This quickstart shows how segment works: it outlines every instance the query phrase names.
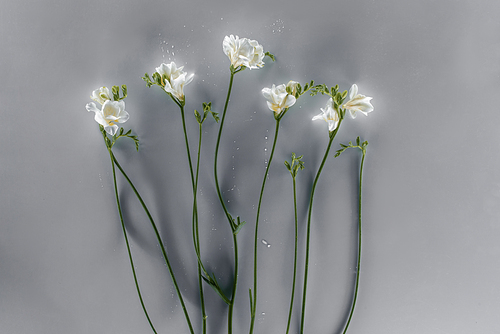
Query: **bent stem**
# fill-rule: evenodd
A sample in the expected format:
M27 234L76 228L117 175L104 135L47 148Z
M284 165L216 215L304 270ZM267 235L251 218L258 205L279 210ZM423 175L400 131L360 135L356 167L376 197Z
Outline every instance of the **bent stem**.
M295 290L296 280L297 259L298 241L298 219L297 210L296 187L296 181L295 177L292 177L293 181L293 191L294 205L295 227L295 232L294 255L294 261L293 276L292 289L288 319L286 333L288 334L289 332L292 314L293 308Z
M202 268L200 252L199 227L198 215L197 206L197 190L199 173L200 157L201 148L202 142L202 126L203 125L199 124L199 136L196 171L194 187L193 192L194 199L193 200L193 241L195 248L196 253L198 260L198 281L200 297L201 308L202 316L202 326L203 334L207 333L206 332L206 322L207 317L205 307L203 286L202 273Z
M269 170L273 157L277 141L279 128L280 119L278 118L276 121L275 135L272 148L262 184L258 205L257 212L255 228L254 241L254 275L253 294L253 298L250 299L251 303L251 320L250 329L249 333L252 334L254 326L255 320L257 297L257 270L258 254L257 250L258 244L258 234L259 218L263 194Z
M202 278L200 261L199 244L198 221L198 214L196 197L198 177L201 143L201 123L200 126L200 131L198 155L196 178L196 181L194 175L190 150L186 126L184 108L185 100L180 100L167 93L180 108L185 142L186 149L192 185L193 197L192 225L193 241L196 254L198 258L198 280L199 288L202 319L202 327L203 333L206 333L206 313L204 301L204 293L202 285Z
M347 332L349 326L353 315L357 299L359 283L360 273L361 255L361 251L362 235L361 237L362 225L362 176L366 152L366 148L361 148L362 152L362 158L360 167L359 180L358 210L358 248L357 269L355 285L355 289L354 296L350 312L343 334Z
M231 66L231 73L228 91L222 116L220 125L215 149L214 164L214 176L217 194L222 207L231 228L231 231L233 235L234 263L235 263L233 284L231 298L229 301L228 320L228 334L232 333L232 319L234 303L236 292L238 276L238 249L237 240L234 227L233 226L234 222L232 217L229 213L223 199L219 184L218 177L217 167L218 159L218 154L220 143L221 136L225 118L230 97L235 71Z
M171 277L176 291L182 307L190 332L194 334L194 331L190 320L189 315L182 296L181 292L179 288L172 268L162 240L156 225L153 219L142 198L128 176L118 162L116 158L111 151L110 153L114 162L133 190L135 194L142 206L149 219L154 231L161 249L163 256Z
M119 215L128 253L130 263L133 274L135 284L142 308L149 323L154 333L157 334L157 332L154 327L145 306L140 289L138 282L134 264L132 256L129 242L125 226L122 212L119 198L117 184L115 168L115 164L113 159L113 155L112 150L108 148L111 160L114 186L115 196Z
M184 107L184 101L178 102L174 99L180 108L186 149L192 184L193 198L193 206L192 219L194 240L193 240L196 253L198 258L200 258L199 243L198 220L197 199L196 201L199 170L199 166L201 143L201 138L202 128L200 123L199 134L199 139L196 176L196 180L194 175L188 138L186 127ZM204 295L200 263L198 261L198 281L200 297L202 320L202 327L203 333L206 333L206 313L204 301Z
M342 121L342 117L336 129L329 134L330 138L326 151L317 173L314 180L311 192L309 204L307 225L306 248L305 260L304 277L303 290L302 307L301 316L300 333L302 334L304 333L305 311L306 303L307 287L308 273L309 263L310 241L310 232L313 203L314 195L316 187L318 181L323 168L328 156L332 143L340 127Z

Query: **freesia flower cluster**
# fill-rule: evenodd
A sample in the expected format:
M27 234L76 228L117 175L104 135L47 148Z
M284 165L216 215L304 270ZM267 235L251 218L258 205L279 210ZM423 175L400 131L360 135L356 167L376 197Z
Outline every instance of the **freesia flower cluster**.
M278 141L281 120L303 95L327 96L326 106L312 120L323 120L327 123L329 140L320 166L311 166L317 171L309 194L305 194L309 200L306 227L306 231L299 231L300 224L296 199L295 181L299 171L305 168L303 157L292 153L292 160L283 162L292 176L295 220L295 234L294 257L290 303L283 306L289 309L287 324L278 324L277 331L305 333L310 240L310 234L313 227L312 213L315 189L335 138L347 113L354 119L360 113L367 115L373 111L372 98L358 93L358 86L354 83L348 91L340 91L338 85L315 84L312 80L304 84L291 80L286 84L276 84L261 89L263 99L274 116L275 124L274 141L264 175L257 175L262 181L256 217L247 222L228 209L221 189L218 169L220 144L223 138L222 133L226 118L231 109L229 98L235 76L246 69L261 69L265 66L264 57L275 61L274 55L268 52L255 40L232 35L224 37L222 49L229 60L229 84L228 93L221 113L213 112L211 102L203 103L202 112L194 110L195 119L200 130L195 142L199 143L196 161L191 155L190 145L195 140L186 132L186 86L193 81L194 75L184 71L184 67L173 62L160 64L151 75L146 73L142 79L146 82L147 87L158 86L179 109L182 119L187 157L186 165L190 168L191 183L186 185L187 189L192 189L192 209L193 255L197 262L198 291L200 298L200 313L196 315L185 306L184 292L179 289L176 278L178 274L173 271L164 242L158 231L154 213L150 212L138 190L119 163L112 149L118 139L124 137L132 139L139 149L139 140L130 130L126 131L120 126L129 119L124 100L128 94L126 85L116 86L110 90L104 86L92 92L90 98L94 101L86 105L86 110L93 112L111 159L116 202L138 296L146 318L153 332L159 332L149 314L147 299L142 295L127 235L116 179L117 169L125 178L130 188L139 200L155 234L186 319L186 333L209 333L207 320L211 308L205 304L205 294L210 293L207 286L227 304L227 332L232 334L234 307L238 285L239 263L238 243L241 229L253 229L253 286L244 288L249 290L250 311L248 333L259 332L255 321L259 302L259 285L258 274L259 221L263 195ZM230 287L222 287L215 273L207 271L205 264L207 260L201 252L199 226L204 223L198 212L198 183L200 175L200 157L203 124L209 114L218 124L218 133L214 151L213 180L219 201L217 209L222 209L227 220L227 225L233 236L233 280ZM343 330L346 334L353 315L358 289L361 254L361 181L367 142L361 142L358 136L355 144L340 144L341 148L336 152L335 158L349 148L358 148L362 153L359 181L359 231L357 272L353 302ZM299 321L292 322L293 310L299 307L295 301L297 288L302 294ZM304 263L299 263L298 238L305 237ZM296 285L297 269L303 265L303 287ZM187 224L180 224L177 228L186 228ZM293 328L292 323L299 324L297 328ZM329 205L323 201L320 205Z

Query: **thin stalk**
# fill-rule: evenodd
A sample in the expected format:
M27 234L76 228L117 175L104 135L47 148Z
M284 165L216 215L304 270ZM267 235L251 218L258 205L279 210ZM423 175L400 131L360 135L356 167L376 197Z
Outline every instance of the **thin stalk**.
M195 190L195 183L193 170L189 145L188 138L185 121L184 108L183 104L179 104L179 105L181 112L182 122L185 140L185 142L187 154L189 166L191 179L192 183L193 193Z
M234 78L234 74L232 71L231 73L228 91L222 116L221 120L215 149L214 166L214 175L216 187L217 192L219 200L223 208L225 214L229 221L231 226L232 222L232 218L227 209L223 199L219 184L217 168L218 164L218 154L220 143L221 136L224 123L228 105L232 88Z
M233 234L234 254L235 263L234 276L232 292L231 297L231 302L229 306L228 315L228 333L231 334L232 332L232 322L233 314L234 302L236 294L236 290L238 278L239 259L238 258L238 249L237 236L234 232Z
M194 331L190 320L189 315L182 296L181 292L179 288L172 268L162 240L156 225L153 219L142 198L128 176L122 168L118 162L115 156L111 153L112 158L114 162L130 185L148 217L155 233L168 269L171 277L179 299L181 303L190 332L194 334Z
M268 174L271 164L276 146L278 136L280 119L276 119L275 135L272 148L262 184L258 205L257 212L255 228L254 241L254 273L253 296L251 310L251 320L250 329L249 333L252 334L254 326L257 300L257 278L258 246L258 234L259 218L263 194Z
M130 263L134 278L136 288L140 301L142 308L149 323L154 333L157 334L157 332L153 325L151 320L146 309L142 296L138 282L134 264L132 256L128 238L124 222L120 202L118 192L116 176L115 167L113 156L111 149L107 149L109 150L112 166L115 195L118 210L122 228L127 248Z
M292 291L291 296L289 313L286 333L288 334L290 327L293 308L295 290L296 280L297 259L298 247L298 217L297 210L296 187L296 180L293 176L293 191L294 205L295 227L295 231L294 254L294 265L293 274Z
M362 225L362 176L366 152L365 149L362 149L363 154L362 155L359 178L358 216L358 248L357 269L354 296L350 312L343 334L345 334L347 331L353 315L355 306L356 304L358 291L360 274L361 254L361 247L362 235L361 237Z
M310 241L310 232L313 203L314 195L316 187L318 181L323 168L328 156L332 143L340 127L342 120L341 118L337 127L334 131L330 133L330 139L324 156L317 173L313 183L309 204L307 228L306 246L304 277L303 295L302 302L302 309L301 318L300 333L303 334L304 333L305 311L306 303L307 287L308 273L309 263Z
M200 157L201 148L202 142L202 126L203 125L199 124L199 136L196 171L194 187L193 214L193 240L195 248L196 253L198 258L198 281L200 297L201 308L202 316L202 328L203 334L206 334L207 317L205 307L203 285L200 252L199 227L198 221L197 202L197 190L199 173Z
M231 301L230 299L228 314L228 333L231 334L232 332L232 317L233 313L234 301L236 293L238 274L238 250L236 234L234 233L233 222L233 218L229 213L224 202L220 188L218 178L217 166L218 160L218 154L220 143L221 136L226 114L231 92L234 78L235 71L231 70L230 80L227 95L219 129L215 150L214 163L214 176L218 197L230 226L233 237L234 261L235 265Z
M187 132L186 125L184 107L184 100L181 104L174 99L180 108L186 149L192 185L193 197L193 205L192 222L194 231L192 232L195 236L194 243L195 250L198 258L200 258L199 249L198 217L197 202L196 198L198 178L199 172L199 166L201 143L201 135L202 131L201 124L199 126L199 139L197 163L196 181L194 175ZM204 301L204 293L202 285L201 267L198 261L198 278L200 298L202 318L202 327L203 333L206 333L206 313Z

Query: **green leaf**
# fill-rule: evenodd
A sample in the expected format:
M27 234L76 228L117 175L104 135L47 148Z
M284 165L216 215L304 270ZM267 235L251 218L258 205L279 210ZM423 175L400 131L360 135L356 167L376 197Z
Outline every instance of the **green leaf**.
M242 222L239 221L239 217L237 217L238 219L238 223L237 221L236 227L233 232L234 235L237 235L240 231L242 227L246 224L246 221L242 221Z
M288 170L291 171L291 167L288 161L285 161L284 163Z
M202 124L202 119L200 114L195 108L194 112L196 119L199 124Z
M223 301L229 305L231 304L230 300L227 298L220 287L214 274L211 274L213 275L208 278L202 275L202 279L212 287L222 299Z
M218 123L220 119L218 115L219 115L218 113L210 111L212 116L217 123Z
M124 137L129 138L133 140L135 144L136 150L139 151L139 140L137 136L136 135L132 135L132 130L128 130L125 134L123 128L119 128L121 129L113 136L113 140L111 141L110 142L110 148L115 144L118 139Z
M117 86L112 86L112 92L114 101L119 101L119 87Z
M265 52L265 56L268 56L273 62L276 61L276 57L272 54L269 52Z
M123 97L120 99L122 100L126 98L127 96L127 92L128 94L127 86L125 85L123 85L121 86L122 90Z
M148 73L145 73L144 77L141 78L146 82L147 87L151 87L153 84L154 83L150 80L152 79L150 78Z
M153 79L154 83L155 83L160 86L162 86L161 81L161 77L159 73L158 72L154 72L156 73L153 73Z

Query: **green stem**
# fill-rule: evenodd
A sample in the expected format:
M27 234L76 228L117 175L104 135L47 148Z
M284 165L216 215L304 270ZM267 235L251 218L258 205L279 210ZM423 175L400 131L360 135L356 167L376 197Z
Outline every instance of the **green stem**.
M218 154L220 143L221 136L224 123L227 109L230 97L230 93L231 93L234 76L234 72L231 72L230 80L229 85L228 91L222 116L219 129L215 150L214 165L214 174L216 189L218 196L220 202L223 208L225 214L229 221L232 227L232 218L227 209L223 199L219 184L218 177L217 167L218 163Z
M138 282L134 264L132 256L128 238L125 226L121 208L118 192L116 176L115 167L112 150L108 149L110 155L112 166L115 195L118 210L122 228L127 248L130 263L134 278L136 288L140 301L142 307L146 317L154 333L157 334L157 332L154 327L146 309L142 296Z
M293 276L292 289L290 305L288 320L286 333L288 334L289 332L291 321L293 307L295 290L296 280L297 257L298 249L298 217L297 210L296 187L296 181L294 176L293 179L293 189L294 205L295 227L295 233L294 256L294 263Z
M359 186L358 209L358 248L357 269L354 296L350 312L343 334L345 334L347 331L353 315L355 306L356 304L359 285L360 270L361 258L361 247L362 235L361 237L362 225L362 176L366 152L365 149L362 149L362 157L360 169L359 180Z
M194 176L189 144L187 132L185 119L184 104L176 102L180 108L186 149L192 185L193 197L193 210L192 215L193 233L195 237L194 242L195 251L196 251L198 259L200 258L199 249L198 215L197 204L196 195L197 197L197 187L199 171L199 165L201 144L201 140L202 128L200 123L199 128L199 139L197 164L196 177L196 181ZM204 294L202 284L202 278L200 264L198 260L198 278L200 298L202 318L202 323L203 333L206 333L206 313L204 301Z
M187 323L191 333L194 334L194 332L181 292L179 288L172 268L162 240L156 225L153 219L142 198L135 187L132 182L129 178L116 159L116 157L111 153L112 158L114 162L130 185L148 217L152 226L156 236L171 277L183 309Z
M271 164L276 146L279 131L280 117L276 121L275 135L272 148L262 184L258 205L257 212L255 228L254 241L254 273L253 296L251 308L251 320L250 329L249 333L252 334L254 326L255 320L256 307L257 299L257 266L258 258L257 254L258 246L258 234L259 218L263 194L268 174Z
M200 155L202 142L202 126L203 125L199 124L199 137L197 159L196 171L194 189L193 214L193 240L195 248L196 253L198 258L198 281L200 297L201 308L202 316L202 326L203 334L207 333L206 332L207 317L205 307L203 286L202 273L202 267L200 255L199 225L198 223L197 200L197 192L199 172L200 159Z
M233 236L234 262L235 263L233 284L232 291L232 296L229 304L228 317L228 334L232 333L232 317L233 313L234 301L236 293L238 273L238 251L237 240L235 232L233 225L233 218L229 213L223 199L219 184L218 177L217 167L218 159L218 154L220 143L221 136L226 114L231 92L235 72L231 70L230 80L227 95L219 129L215 150L214 163L214 176L218 197L230 226Z
M186 129L184 107L182 104L179 104L181 112L182 122L185 140L186 149L187 153L188 161L190 170L190 174L192 183L193 193L195 192L195 183L193 170L189 145L187 131Z
M233 314L234 302L236 294L236 290L238 278L239 259L238 258L238 249L237 236L234 232L233 235L234 255L235 263L234 276L232 292L231 297L231 303L229 304L228 317L228 334L232 333L232 322Z
M316 186L320 176L322 170L326 161L333 141L341 125L342 119L340 119L339 123L336 129L332 132L330 132L330 139L324 156L317 173L313 183L309 204L307 225L306 248L305 263L304 276L302 306L301 320L300 329L300 333L303 334L304 333L305 311L306 303L307 287L308 273L309 263L310 241L310 232L313 203L314 195Z

